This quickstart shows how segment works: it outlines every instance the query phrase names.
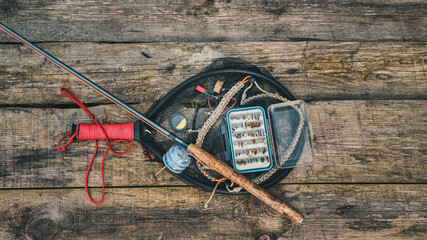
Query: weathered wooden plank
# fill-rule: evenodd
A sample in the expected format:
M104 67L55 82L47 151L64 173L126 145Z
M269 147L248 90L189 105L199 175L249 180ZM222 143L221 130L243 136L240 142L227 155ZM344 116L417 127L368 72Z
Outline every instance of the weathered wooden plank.
M129 42L174 41L260 41L297 40L370 41L386 40L391 41L424 41L426 37L426 3L419 0L406 2L398 1L367 1L363 0L353 1L348 0L344 1L331 0L327 1L314 0L300 1L229 0L219 1L210 0L170 1L163 0L141 1L76 1L54 0L41 1L19 0L3 0L0 5L0 15L4 22L34 41L80 41ZM0 35L0 42L11 42L10 38Z
M399 101L378 100L380 101L338 101L310 102L311 120L315 137L316 161L313 165L297 168L283 181L287 183L318 183L367 182L426 183L426 145L427 109L425 100ZM0 112L1 119L0 130L0 154L3 158L0 162L0 187L10 188L29 187L79 187L83 186L86 169L93 152L93 143L85 141L74 142L66 152L61 153L56 150L57 141L70 130L72 123L90 122L89 118L81 109L31 108L2 108ZM132 151L124 156L109 155L106 162L105 173L107 186L143 186L148 184L146 178L149 173L156 172L162 167L157 163L152 163L145 159L138 144L134 142ZM100 119L123 123L134 120L130 115L112 104L89 108ZM159 185L183 184L168 173L164 172L159 175ZM90 185L100 186L99 164L95 164ZM146 103L134 106L142 112L147 109Z
M193 188L183 187L107 189L105 201L99 205L93 205L87 200L83 189L19 190L0 190L0 235L4 239L118 239L256 239L260 236L266 234L279 239L347 239L351 238L376 239L426 239L427 215L425 210L427 201L426 185L401 185L397 184L375 185L322 185L295 185L274 187L273 192L304 213L305 219L302 224L294 224L252 197L215 195L207 210L203 206L210 194Z
M3 160L1 164L3 187L33 187L38 186L42 187L51 186L82 186L84 182L84 177L95 147L93 141L76 141L64 152L59 152L56 148L59 139L71 130L71 125L79 123L91 123L89 116L80 109L22 109L9 108L1 110L4 114L2 118L2 136L0 142L0 150ZM149 161L144 155L141 147L137 142L133 142L131 153L121 156L116 156L110 153L107 157L105 168L105 177L111 180L106 181L106 186L141 185L148 185L147 176L158 171L162 166L156 162ZM132 116L112 104L88 109L102 122L109 121L125 122L136 121ZM105 143L101 143L98 156L96 162L92 168L90 185L101 186L100 165L102 154L105 150ZM162 181L163 184L183 184L171 175L166 173L159 176L170 180ZM149 107L146 103L132 106L137 110L143 112ZM119 144L114 147L120 152L125 150L127 144Z
M146 100L154 101L181 82L201 71L217 58L233 57L242 59L268 70L298 98L306 100L357 99L425 99L427 90L426 80L425 55L427 48L424 43L346 43L324 42L274 42L267 43L255 42L253 43L170 43L124 44L66 43L41 44L42 47L126 102L140 102ZM0 45L0 105L52 105L67 102L58 92L60 87L67 86L85 96L85 103L104 103L109 102L104 97L94 94L92 90L24 46L13 45Z

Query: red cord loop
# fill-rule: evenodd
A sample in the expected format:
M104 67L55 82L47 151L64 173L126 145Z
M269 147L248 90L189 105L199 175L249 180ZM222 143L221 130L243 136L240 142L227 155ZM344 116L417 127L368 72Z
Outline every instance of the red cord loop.
M234 106L237 102L238 101L234 98L230 98L233 100L234 100L234 102L228 109L221 113L221 115L225 114L226 113L234 107ZM212 97L208 99L208 104L210 108L212 111L213 112L214 110L211 105L210 102L210 101L215 98ZM220 96L216 96L220 98L224 96L221 95Z
M94 115L90 112L84 104L71 92L67 89L65 88L61 88L60 90L63 95L67 97L73 101L87 113L90 117L90 119L96 123Z
M85 187L86 193L90 201L94 204L99 204L103 201L104 197L105 188L104 177L104 161L107 154L109 150L113 153L117 155L122 155L128 153L131 149L131 145L129 141L125 139L117 140L111 143L106 131L103 126L96 121L95 117L81 101L73 94L69 90L65 88L61 88L61 93L76 103L80 107L89 115L91 120L101 129L101 134L104 136L95 139L105 139L107 142L107 148L103 156L101 164L102 191L102 195L100 200L96 202L92 199L88 189L88 179L91 167L97 153L98 144L94 138L95 144L95 150L87 169L85 179ZM79 131L81 126L80 123L77 127L78 130L71 137L64 146L60 147L61 141L72 134L71 132L64 136L59 142L57 147L58 151L65 151L68 146L73 142L74 138L79 139ZM117 152L112 149L112 145L118 142L124 142L128 143L129 147L126 151L122 152Z
M131 150L131 144L128 140L120 139L118 140L116 140L111 143L110 148L111 151L115 153L113 154L119 155L123 155L127 153ZM128 149L123 152L116 152L111 149L111 146L115 144L116 143L118 142L126 142L128 145Z
M71 137L66 143L64 146L60 147L60 144L64 138L65 139L68 136L72 134L71 132L69 133L60 139L57 146L57 150L60 151L65 151L67 147L71 144L76 136L77 136L78 132L74 133Z

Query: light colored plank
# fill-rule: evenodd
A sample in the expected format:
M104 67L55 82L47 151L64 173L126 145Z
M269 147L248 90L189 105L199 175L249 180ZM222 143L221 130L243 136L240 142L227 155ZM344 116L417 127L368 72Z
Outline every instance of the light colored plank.
M269 71L298 98L306 100L361 99L425 99L427 90L427 76L425 62L426 45L422 43L349 43L321 42L271 42L267 43L258 42L254 43L171 43L125 44L63 43L41 44L40 46L101 86L126 102L154 101L183 81L201 71L218 58L231 57L243 59ZM59 89L65 86L80 94L86 103L107 103L106 99L61 70L23 45L0 45L0 104L9 105L23 104L49 106L69 101L59 94ZM147 54L150 58L145 57L142 53Z
M334 0L324 1L315 0L301 1L227 0L223 1L203 0L177 1L172 2L164 0L138 1L70 1L60 0L36 1L24 0L22 1L3 1L0 6L3 22L34 41L80 41L129 42L174 41L254 41L303 40L307 39L341 41L424 41L426 37L426 3L420 0L404 2L400 1L379 1L351 0L341 1ZM12 40L1 34L0 41L9 42Z
M426 182L426 146L427 109L425 100L397 101L377 100L379 101L332 101L310 102L309 106L315 138L316 160L313 165L297 168L283 181L287 183L319 183L372 182L421 183ZM85 172L93 150L93 143L86 141L75 141L66 152L59 153L56 149L57 141L70 130L72 124L90 122L89 118L81 109L3 108L0 112L1 119L0 130L0 153L2 157L1 165L0 187L12 188L23 187L83 187ZM160 164L147 161L144 157L138 143L134 142L132 151L124 156L108 155L105 168L106 186L139 186L148 185L146 177L149 173L156 172L161 168ZM114 105L107 105L89 108L101 120L107 118L112 122L124 123L135 120L129 115ZM168 173L164 172L159 175L159 185L183 184ZM90 185L99 186L99 164L95 164ZM148 104L139 104L134 107L143 112L147 109Z
M425 153L427 149L427 100L417 101L344 101L310 102L309 107L313 131L317 139L315 143L316 153L316 160L314 164L306 167L296 168L290 176L295 177L295 182L304 182L304 179L315 182L426 182L427 159ZM288 182L293 182L290 177Z
M274 187L273 192L304 213L305 219L302 224L294 224L253 197L215 195L207 210L203 208L205 202L209 197L209 193L187 187L107 189L105 201L99 205L93 205L87 200L83 189L19 190L0 190L0 236L4 239L26 238L35 239L134 239L254 239L266 233L279 239L347 239L351 238L376 239L425 239L427 224L426 206L427 198L425 185L401 185L397 184L375 185L327 185L295 185Z

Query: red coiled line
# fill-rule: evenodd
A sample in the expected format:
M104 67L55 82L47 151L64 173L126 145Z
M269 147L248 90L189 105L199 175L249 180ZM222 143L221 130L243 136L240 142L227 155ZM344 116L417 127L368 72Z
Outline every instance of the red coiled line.
M107 134L109 139L116 139L127 140L131 141L134 140L134 122L122 124L100 124ZM86 124L82 123L77 126L78 135L75 137L79 140L96 140L105 139L102 129L98 125L94 124Z
M61 93L73 101L85 111L90 117L90 119L96 124L78 124L76 131L67 142L64 146L60 147L60 144L64 138L71 135L72 131L59 140L57 147L58 151L65 151L68 146L72 143L74 138L81 140L94 140L95 144L95 150L88 167L85 178L85 187L86 193L90 201L94 204L99 204L103 201L105 189L104 178L104 160L109 150L116 155L122 155L127 153L130 151L131 147L129 140L134 140L134 123L120 124L99 124L95 117L79 99L75 96L66 88L61 88ZM88 178L91 167L97 153L97 139L105 139L107 142L107 148L103 156L101 166L102 190L102 194L101 198L97 203L93 200L88 190ZM110 147L117 142L124 142L128 143L129 147L125 152L116 152ZM110 144L110 139L121 139L115 141Z

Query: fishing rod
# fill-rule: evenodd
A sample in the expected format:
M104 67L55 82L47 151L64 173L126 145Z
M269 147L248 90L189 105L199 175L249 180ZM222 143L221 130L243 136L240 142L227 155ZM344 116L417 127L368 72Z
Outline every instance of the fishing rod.
M47 59L59 67L73 76L77 78L90 87L111 101L124 109L148 125L154 129L158 131L164 135L168 138L183 146L188 147L186 143L165 129L154 122L147 118L137 111L128 105L96 84L73 69L63 63L48 53L33 44L9 28L4 25L5 24L0 23L0 28L5 32L13 37L28 47Z
M111 101L165 136L175 142L185 147L190 154L200 161L241 187L245 189L253 195L289 219L300 224L304 220L303 215L284 202L284 201L274 196L258 185L254 183L246 177L238 173L225 163L193 144L188 144L173 134L149 119L128 105L93 82L57 59L51 55L30 42L0 22L0 29L50 61L62 69L78 79Z

